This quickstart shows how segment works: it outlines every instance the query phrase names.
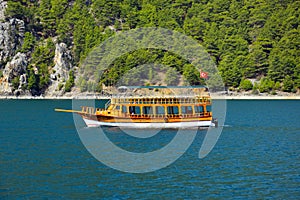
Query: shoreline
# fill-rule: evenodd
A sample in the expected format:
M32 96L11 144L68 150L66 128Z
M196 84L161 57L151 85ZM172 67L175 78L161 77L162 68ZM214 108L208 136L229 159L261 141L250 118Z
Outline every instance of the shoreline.
M212 99L216 99L235 100L300 100L300 96L257 96L249 96L245 95L241 96L216 96L212 95L211 97Z
M300 95L283 96L279 96L273 95L274 96L268 95L223 95L211 94L211 98L213 99L220 100L224 99L225 100L300 100ZM97 99L95 100L104 99L110 99L110 97L106 96L85 96L81 95L83 96L75 96L77 97L69 96L44 96L46 97L40 96L35 97L33 96L18 96L20 97L12 96L0 96L0 100L68 100L77 99L90 100Z

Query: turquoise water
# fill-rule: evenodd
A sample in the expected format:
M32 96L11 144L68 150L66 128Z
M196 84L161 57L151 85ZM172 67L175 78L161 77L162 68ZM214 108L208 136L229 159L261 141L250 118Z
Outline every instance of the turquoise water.
M216 145L209 155L203 159L198 159L198 152L206 132L198 131L196 138L186 153L175 162L167 167L157 171L143 174L134 174L117 171L106 166L95 159L83 146L75 129L72 114L53 112L54 108L71 108L72 101L68 100L0 100L0 199L266 199L300 199L300 101L281 101L277 100L269 101L227 101L227 110L226 125L220 138ZM127 150L141 152L151 151L167 144L177 134L170 130L166 130L151 138L145 139L133 139L117 129L107 129L107 135L114 143Z

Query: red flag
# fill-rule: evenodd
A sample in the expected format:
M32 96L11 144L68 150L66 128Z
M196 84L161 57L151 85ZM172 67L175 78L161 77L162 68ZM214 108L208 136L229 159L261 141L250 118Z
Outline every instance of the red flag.
M206 72L200 72L200 78L202 78L207 79L208 77L208 73Z

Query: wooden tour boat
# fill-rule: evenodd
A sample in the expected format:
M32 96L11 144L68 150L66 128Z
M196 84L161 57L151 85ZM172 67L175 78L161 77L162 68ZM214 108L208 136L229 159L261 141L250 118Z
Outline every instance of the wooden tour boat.
M120 94L112 97L110 99L106 104L104 109L83 106L80 111L73 110L55 109L55 111L62 112L70 112L78 114L81 116L88 127L110 126L134 128L180 128L203 127L217 126L217 120L212 118L212 112L211 108L212 104L211 98L208 92L199 92L195 95L174 95L150 96L138 95L140 96L124 95ZM137 87L124 87L121 89L128 88L139 88L156 89L171 88L168 86L141 86ZM195 88L202 91L207 90L207 88L203 86ZM176 88L185 88L180 86L176 86Z

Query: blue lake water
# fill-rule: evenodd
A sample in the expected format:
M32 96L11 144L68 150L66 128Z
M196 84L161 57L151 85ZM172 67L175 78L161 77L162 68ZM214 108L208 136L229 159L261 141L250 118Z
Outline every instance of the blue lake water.
M0 100L0 199L267 199L300 199L300 101L284 100L251 100L233 100L227 101L227 115L224 129L214 149L203 159L198 159L198 152L207 131L198 131L197 136L187 151L177 161L162 169L153 172L138 174L121 172L106 166L93 157L86 149L82 143L74 125L72 114L54 112L54 108L72 108L72 100ZM165 130L151 138L143 139L134 139L116 129L107 129L107 135L116 145L133 152L139 152L150 151L166 145L175 135L174 130Z

